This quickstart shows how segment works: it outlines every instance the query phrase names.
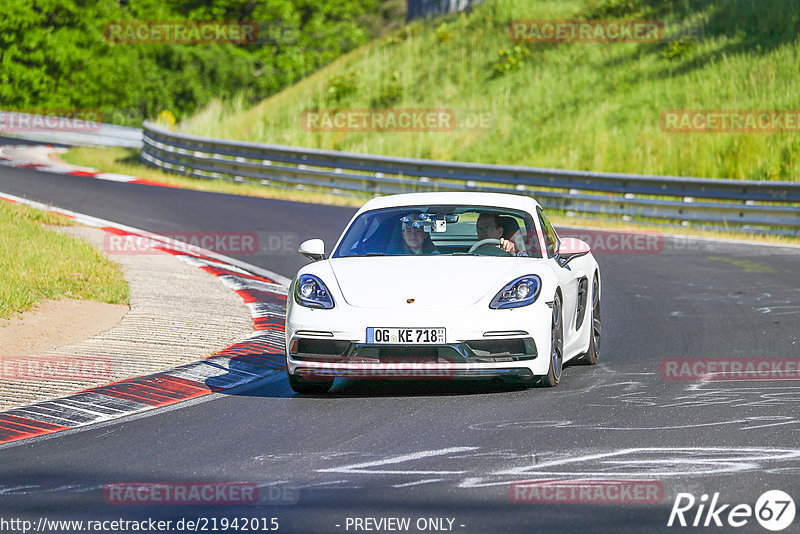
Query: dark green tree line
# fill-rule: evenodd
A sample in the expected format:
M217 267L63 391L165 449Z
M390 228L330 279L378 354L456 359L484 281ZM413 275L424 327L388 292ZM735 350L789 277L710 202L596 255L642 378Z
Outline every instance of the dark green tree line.
M253 101L262 99L299 79L403 20L402 3L395 0L339 0L332 2L309 0L3 0L0 4L0 109L13 110L48 109L99 109L107 121L134 125L166 108L181 117L191 113L214 97L226 97L242 91ZM115 43L107 40L103 30L112 21L238 21L257 22L259 29L257 42L250 44L207 44Z

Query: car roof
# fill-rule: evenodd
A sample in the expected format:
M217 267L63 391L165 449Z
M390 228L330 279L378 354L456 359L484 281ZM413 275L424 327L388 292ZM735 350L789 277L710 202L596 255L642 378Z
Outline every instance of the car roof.
M467 192L425 192L423 193L409 193L383 196L371 199L361 207L357 214L370 210L402 206L439 205L468 205L494 207L521 210L533 212L539 204L531 196L501 193Z

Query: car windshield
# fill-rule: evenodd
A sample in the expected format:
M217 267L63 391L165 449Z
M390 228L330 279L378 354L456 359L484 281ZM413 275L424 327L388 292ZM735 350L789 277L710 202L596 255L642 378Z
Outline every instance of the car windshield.
M476 206L414 206L388 208L368 211L362 214L351 224L332 257L376 256L463 255L541 257L541 248L532 218L526 213L508 209Z

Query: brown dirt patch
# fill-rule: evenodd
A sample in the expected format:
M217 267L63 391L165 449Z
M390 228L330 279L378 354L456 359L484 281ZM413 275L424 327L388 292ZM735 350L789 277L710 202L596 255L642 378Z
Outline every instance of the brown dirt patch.
M33 309L8 320L0 320L0 356L22 356L44 351L84 340L116 326L129 310L128 305L111 304L79 300L63 299L58 301L44 300Z

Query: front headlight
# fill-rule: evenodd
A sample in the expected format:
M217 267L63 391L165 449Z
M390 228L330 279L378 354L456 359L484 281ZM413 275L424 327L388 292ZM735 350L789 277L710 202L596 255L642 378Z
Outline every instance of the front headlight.
M539 276L535 275L528 275L519 278L506 285L492 300L489 307L492 309L500 309L520 307L532 304L538 296L541 289L541 280Z
M296 302L303 306L314 308L330 309L334 307L334 302L327 288L321 280L313 275L305 274L300 276L296 282L294 294Z

